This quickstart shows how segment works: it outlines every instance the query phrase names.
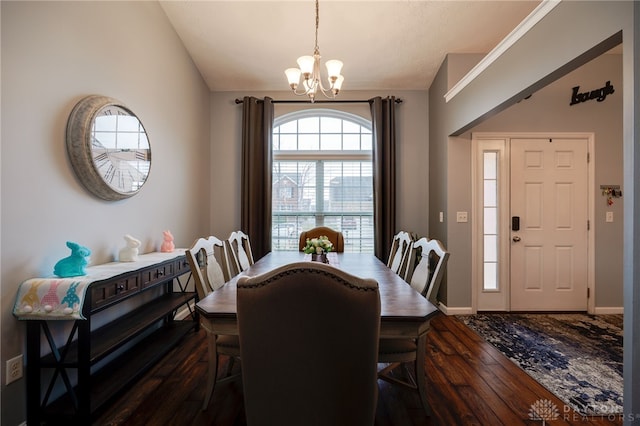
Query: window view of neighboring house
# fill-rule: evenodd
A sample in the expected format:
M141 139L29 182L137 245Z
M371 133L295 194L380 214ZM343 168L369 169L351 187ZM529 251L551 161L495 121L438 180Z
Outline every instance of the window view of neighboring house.
M274 122L273 145L272 213L273 217L272 250L298 250L298 240L300 232L317 226L326 226L343 232L345 239L345 251L360 252L373 252L373 211L372 140L370 121L348 113L324 109L302 111L282 116Z

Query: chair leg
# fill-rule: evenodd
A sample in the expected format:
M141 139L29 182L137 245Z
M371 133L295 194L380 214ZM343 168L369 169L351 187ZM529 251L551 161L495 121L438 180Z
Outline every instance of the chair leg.
M426 379L425 368L426 346L426 340L427 334L425 331L417 340L417 353L415 365L415 379L417 383L418 393L424 409L427 416L431 416L431 410L428 402L426 398Z
M208 332L208 367L207 386L205 390L205 396L202 409L203 411L207 409L216 384L218 364L218 357L216 345L216 336Z
M229 356L229 359L227 365L226 373L226 377L230 377L231 375L232 370L235 363L235 357L231 356Z

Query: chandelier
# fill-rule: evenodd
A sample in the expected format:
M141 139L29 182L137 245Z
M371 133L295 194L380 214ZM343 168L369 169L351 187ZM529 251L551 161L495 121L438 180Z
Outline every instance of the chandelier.
M321 57L318 45L319 9L319 2L316 0L315 17L315 44L313 56L302 56L297 59L299 68L289 68L284 70L291 88L296 95L307 95L313 103L319 90L326 97L331 99L336 97L341 88L344 78L340 73L343 65L342 61L336 60L330 60L326 62L328 77L328 87L324 86L321 80L320 69L320 61ZM300 83L302 77L302 85ZM301 90L297 90L300 86Z

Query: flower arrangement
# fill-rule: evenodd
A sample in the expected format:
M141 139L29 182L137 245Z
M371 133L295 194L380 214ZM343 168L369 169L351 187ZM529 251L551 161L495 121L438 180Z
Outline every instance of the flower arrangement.
M333 245L327 236L319 236L321 237L311 239L307 238L306 245L304 249L304 253L309 254L321 254L329 252L333 249Z

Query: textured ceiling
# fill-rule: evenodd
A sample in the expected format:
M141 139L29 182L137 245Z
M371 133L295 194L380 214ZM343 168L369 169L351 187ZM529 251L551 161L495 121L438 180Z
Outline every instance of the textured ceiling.
M488 53L524 19L541 1L443 1L421 0L361 1L322 0L320 4L320 20L318 42L323 61L333 58L343 60L344 90L427 90L447 53ZM159 2L209 87L213 91L268 90L288 90L284 69L296 66L296 57L313 54L315 25L315 6L313 0L263 1L217 1L185 0Z

